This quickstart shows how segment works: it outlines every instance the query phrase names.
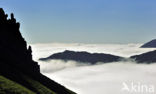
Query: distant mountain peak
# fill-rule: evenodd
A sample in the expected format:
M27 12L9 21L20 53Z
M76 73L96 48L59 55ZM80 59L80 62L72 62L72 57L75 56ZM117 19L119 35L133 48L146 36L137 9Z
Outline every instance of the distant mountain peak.
M91 53L84 51L75 51L65 50L64 52L56 53L46 58L41 58L38 60L47 61L45 60L57 59L66 60L64 61L69 60L71 60L80 62L87 63L95 64L99 62L107 63L110 62L120 61L120 60L125 58L122 57L109 54L99 53Z
M154 39L142 45L141 48L156 48L156 39Z

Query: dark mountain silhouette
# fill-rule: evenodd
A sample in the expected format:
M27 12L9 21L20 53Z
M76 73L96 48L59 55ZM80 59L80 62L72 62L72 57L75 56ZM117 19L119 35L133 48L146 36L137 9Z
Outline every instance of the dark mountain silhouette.
M51 80L45 76L40 73L40 69L38 63L32 60L32 53L31 46L28 46L26 42L22 36L19 30L20 26L20 23L16 22L16 20L12 12L11 17L10 19L6 18L8 17L7 13L6 15L1 7L0 9L0 94L21 94L21 93L17 93L18 89L13 92L11 88L7 90L5 89L10 86L3 87L5 86L1 86L1 84L5 84L3 79L7 80L6 81L10 80L15 83L14 85L18 84L19 85L27 90L34 92L34 94L76 94L72 92L59 84ZM28 93L24 93L22 92L22 94L26 94Z
M139 63L148 63L148 64L152 63L156 63L156 50L152 51L138 55L131 56L130 58L134 59Z
M151 42L148 42L141 46L141 48L156 48L156 39L153 40L149 41Z
M126 58L118 56L108 54L98 53L92 53L94 54L86 52L81 51L83 52L79 52L66 50L64 52L56 53L48 57L44 58L40 58L39 60L44 61L46 61L54 59L60 59L66 61L71 60L80 62L87 63L96 64L97 62L101 62L106 63L119 61L123 60L128 61L126 60L132 59L136 61L138 63L145 63L149 64L152 63L156 63L156 50L148 52L138 55L131 56L130 58Z
M56 59L61 59L66 61L68 60L72 60L80 62L85 62L89 63L88 62L92 64L96 64L98 62L103 62L105 63L118 61L124 58L117 56L108 54L98 53L93 53L93 54L86 52L78 52L66 50L67 51L65 51L61 53L57 53L50 56L46 58L41 58L38 60L47 61L45 60Z

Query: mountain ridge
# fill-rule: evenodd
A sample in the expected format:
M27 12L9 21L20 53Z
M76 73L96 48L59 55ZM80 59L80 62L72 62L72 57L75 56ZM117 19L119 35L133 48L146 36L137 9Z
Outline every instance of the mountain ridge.
M40 73L40 67L37 62L35 62L32 58L32 53L31 46L29 45L27 45L27 43L23 37L22 36L19 29L20 28L20 24L18 21L17 23L13 13L12 12L9 19L8 16L1 7L0 10L0 54L0 78L1 76L0 83L1 81L4 85L0 86L0 93L7 94L25 94L27 93L22 90L18 92L15 91L18 91L18 88L14 88L9 86L8 81L12 83L13 83L14 86L21 87L20 89L25 88L35 93L36 94L76 94L68 89L52 80Z
M154 39L142 45L140 48L156 48L156 39Z
M64 52L57 53L53 54L48 57L44 58L42 58L38 59L44 61L52 59L61 59L66 61L67 60L72 60L80 62L88 62L86 63L96 64L98 62L106 62L104 63L113 62L120 61L120 60L125 58L122 57L109 54L99 53L90 53L83 51L80 52L76 51L65 50Z
M137 55L132 56L129 58L131 58L138 62L139 63L145 63L149 64L152 63L156 63L156 56L155 58L156 54L156 50L152 51L151 51Z
M156 50L152 51L151 51L137 55L134 55L127 58L128 57L122 57L114 55L101 53L91 53L83 51L76 51L64 50L66 51L56 53L49 56L45 58L39 58L39 60L44 61L52 60L53 59L57 59L55 60L60 59L66 61L71 60L76 61L81 63L85 63L89 64L88 63L93 65L100 62L104 63L108 63L120 61L127 61L129 60L136 61L136 63L148 63L146 64L156 63L156 57L153 56L156 56Z

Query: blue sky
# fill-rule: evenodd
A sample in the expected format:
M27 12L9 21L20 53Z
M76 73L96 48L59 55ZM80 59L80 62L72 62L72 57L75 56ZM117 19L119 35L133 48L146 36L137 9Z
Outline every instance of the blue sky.
M70 43L76 42L77 43L143 43L155 38L156 38L156 0L0 0L0 5L9 15L12 11L16 18L21 24L21 30L22 34L29 43L61 42Z

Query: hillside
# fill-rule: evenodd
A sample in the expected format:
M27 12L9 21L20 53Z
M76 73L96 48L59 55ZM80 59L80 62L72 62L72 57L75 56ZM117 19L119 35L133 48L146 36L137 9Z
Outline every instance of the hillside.
M87 63L96 64L98 62L105 62L103 63L113 62L120 61L120 60L125 58L122 57L109 54L99 53L91 53L80 51L82 52L71 51L67 50L65 51L60 53L56 53L46 58L41 58L38 60L47 61L45 60L57 59L66 60L64 61L71 60L80 62Z
M138 55L135 55L130 57L130 58L134 59L139 63L148 63L148 64L152 63L156 63L156 56L155 58L156 54L156 50L148 52Z
M19 29L20 27L20 23L16 22L16 20L14 17L13 13L12 13L10 18L9 19L7 13L6 15L2 8L0 8L0 54L0 94L76 94L63 86L59 84L48 78L40 73L40 68L37 62L33 61L32 57L32 53L31 46L28 46L25 40L22 36Z
M156 39L154 39L142 45L141 48L156 48Z

